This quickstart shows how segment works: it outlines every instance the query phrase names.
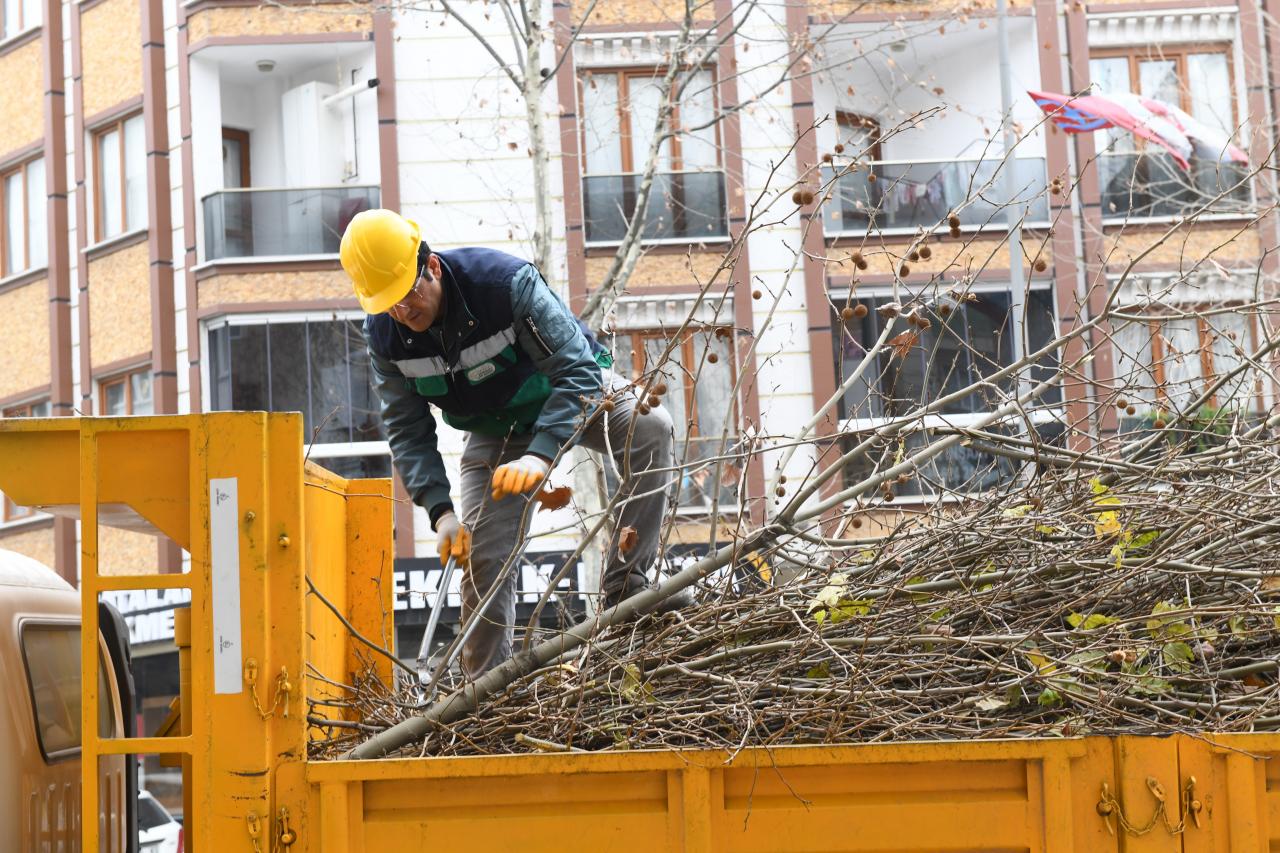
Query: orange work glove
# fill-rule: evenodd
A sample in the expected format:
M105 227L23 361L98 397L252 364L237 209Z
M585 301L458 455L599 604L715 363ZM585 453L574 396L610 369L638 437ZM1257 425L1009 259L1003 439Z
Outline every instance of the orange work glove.
M530 493L540 485L549 472L549 463L536 455L526 454L516 460L499 466L494 472L492 479L492 498L496 501L510 495Z

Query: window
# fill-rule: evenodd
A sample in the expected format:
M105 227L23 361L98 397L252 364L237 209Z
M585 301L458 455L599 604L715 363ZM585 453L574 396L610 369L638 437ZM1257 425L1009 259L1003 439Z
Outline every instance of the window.
M152 379L149 367L99 381L99 413L106 416L149 415L154 413L152 390Z
M940 301L930 329L920 332L900 321L895 328L913 337L901 339L906 349L885 348L841 399L842 439L846 450L865 440L869 432L887 419L904 416L926 403L968 387L1013 361L1012 301L1008 290L977 291L973 301ZM1015 470L1006 460L996 459L968 447L957 447L932 459L918 477L896 488L897 494L919 496L950 491L977 492L1007 481ZM845 472L850 484L866 477L878 464L926 445L936 430L967 425L1007 400L1015 388L1007 377L987 392L975 392L952 402L934 417L925 420L926 427L885 444ZM837 312L847 306L844 299L837 300L833 322L838 384L861 366L888 322L876 311L892 298L888 295L854 298L848 306L864 305L867 314L844 323ZM1024 311L1028 348L1041 348L1056 336L1052 291L1045 287L1030 290ZM1042 396L1032 415L1042 439L1056 441L1062 433L1051 407L1061 402L1061 388L1054 388ZM1031 370L1028 379L1039 382L1053 375L1057 362L1047 361ZM1016 423L995 429L1018 429Z
M1247 186L1235 187L1248 174L1246 165L1229 162L1222 152L1200 146L1193 154L1190 170L1183 170L1167 153L1121 129L1107 129L1098 163L1104 217L1177 215L1210 202L1222 212L1238 211L1250 200ZM1236 129L1235 98L1230 55L1225 46L1153 46L1095 53L1090 60L1090 78L1100 93L1133 93L1175 106L1202 123L1231 137Z
M3 0L3 39L9 39L36 27L42 25L42 3L38 0Z
M0 275L5 277L47 265L47 233L45 171L43 159L37 158L0 173Z
M615 242L621 240L636 204L636 196L654 139L661 98L661 75L653 69L586 72L581 80L585 226L587 242ZM642 233L644 238L695 241L727 236L724 178L720 163L714 75L700 68L675 85L687 84L664 132L673 134L659 144L657 168Z
M40 748L47 762L75 754L81 747L81 630L79 624L61 623L40 624L26 623L21 630L21 643ZM99 737L111 737L114 732L114 698L106 677L105 667L100 657L98 671Z
M390 458L376 394L373 389L371 368L359 320L329 318L309 320L238 317L209 329L210 407L214 410L294 411L303 413L305 439L312 444L308 457L344 477L390 477Z
M50 417L51 409L49 400L43 401L31 402L8 407L3 410L3 416L7 418L32 417ZM32 516L36 512L33 508L19 505L14 503L6 496L3 502L1 521L12 521Z
M1112 334L1116 357L1115 370L1121 392L1137 409L1137 417L1144 420L1152 419L1154 410L1167 408L1187 415L1189 407L1220 377L1242 367L1256 347L1253 317L1241 312L1195 313L1193 307L1187 309L1185 316L1174 319L1153 319L1146 322L1131 321L1115 324ZM1257 407L1258 370L1247 369L1228 383L1205 404L1214 409L1228 408L1247 412ZM1177 310L1164 310L1162 314L1175 314Z
M145 172L146 159L143 116L137 114L108 125L95 131L93 148L94 156L96 203L96 240L100 241L145 227L147 212L147 192Z
M668 334L658 331L618 331L614 338L615 365L618 373L638 379L657 369L667 391L659 396L674 422L676 464L683 465L679 494L679 505L684 508L710 509L714 497L715 457L734 455L737 435L737 421L734 394L735 373L732 330L726 327L706 326L686 332L664 363L660 361L671 340ZM736 487L741 471L737 460L727 459L721 468L719 504L722 511L729 511L736 503Z

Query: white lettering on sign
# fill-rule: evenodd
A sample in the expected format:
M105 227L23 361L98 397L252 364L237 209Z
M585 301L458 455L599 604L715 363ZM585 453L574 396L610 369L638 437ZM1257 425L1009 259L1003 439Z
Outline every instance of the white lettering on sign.
M435 606L443 570L438 568L426 570L395 571L393 577L393 608L397 611L431 608ZM517 595L519 600L528 603L536 603L549 587L552 575L563 565L558 562L523 563L520 567ZM463 572L458 571L453 574L446 603L446 607L460 607ZM585 564L580 561L575 569L577 589L583 589ZM559 589L576 595L571 577L566 577L559 583Z
M236 478L210 479L210 530L214 679L214 694L241 694L243 677L240 593L238 483Z
M183 589L113 591L102 593L102 598L113 606L123 615L130 632L130 642L133 645L173 640L173 608L187 604L190 600L190 590Z

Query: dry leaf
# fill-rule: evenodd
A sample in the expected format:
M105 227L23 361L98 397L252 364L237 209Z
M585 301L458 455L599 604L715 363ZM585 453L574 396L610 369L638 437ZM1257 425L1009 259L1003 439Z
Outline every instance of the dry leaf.
M626 553L632 550L637 545L638 535L636 529L630 526L626 526L620 529L618 537L618 548L620 552Z
M540 492L538 496L540 504L540 509L550 510L554 511L562 508L568 504L571 498L572 492L570 486L561 486L554 488L547 488Z
M895 355L900 358L905 359L914 345L919 341L919 335L915 332L904 332L892 338L887 342L888 346L892 348Z

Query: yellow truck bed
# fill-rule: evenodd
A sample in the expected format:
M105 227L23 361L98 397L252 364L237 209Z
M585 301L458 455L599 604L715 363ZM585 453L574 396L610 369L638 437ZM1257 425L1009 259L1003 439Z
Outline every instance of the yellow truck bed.
M108 589L189 588L193 602L176 630L182 668L181 724L169 737L96 738L97 695L84 694L81 790L85 815L103 811L96 766L102 755L161 752L182 763L186 798L186 848L189 853L392 853L404 850L709 851L1215 851L1242 853L1280 850L1280 802L1275 795L1280 735L1091 737L1038 740L803 746L740 751L648 751L346 761L307 760L306 698L330 689L313 673L341 682L363 667L360 643L307 589L309 580L363 636L385 643L391 635L392 503L388 480L343 480L305 463L300 416L220 412L191 416L0 421L0 487L12 500L81 518L85 650L97 640L97 593ZM98 528L109 523L165 532L191 554L188 574L101 574L98 569ZM80 826L84 851L101 849L98 820Z

